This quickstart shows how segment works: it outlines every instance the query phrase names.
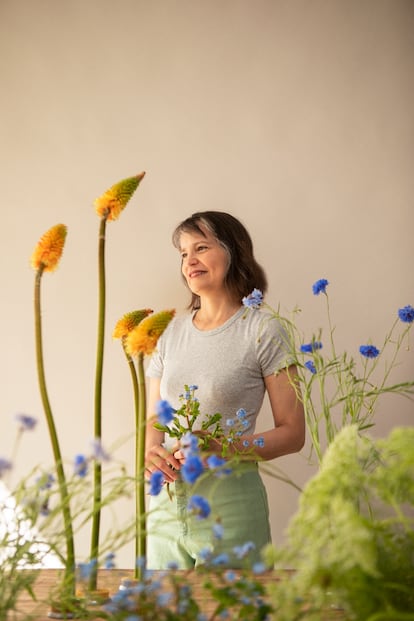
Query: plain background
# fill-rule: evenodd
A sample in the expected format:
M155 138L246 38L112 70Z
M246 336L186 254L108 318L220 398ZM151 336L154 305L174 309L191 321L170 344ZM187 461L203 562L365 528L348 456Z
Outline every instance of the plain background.
M359 344L372 342L380 347L401 306L414 303L413 247L414 61L414 2L408 0L47 0L0 0L0 139L1 225L0 229L1 327L0 456L9 457L16 431L13 413L25 412L39 417L38 429L23 438L13 475L14 479L37 463L51 464L51 452L37 387L32 306L34 275L28 260L40 236L55 223L64 222L70 231L58 272L43 277L43 312L46 367L50 396L68 469L74 453L88 453L92 436L97 304L97 238L99 222L92 201L116 181L144 170L147 176L119 220L107 226L108 301L104 377L103 437L108 448L121 437L129 439L114 455L132 468L133 405L129 374L119 343L110 338L115 323L125 312L143 307L184 309L189 298L179 276L179 257L169 241L175 224L196 210L227 210L242 220L252 234L258 259L266 268L270 282L269 303L287 313L299 306L299 323L306 339L327 328L324 296L312 296L311 284L319 278L327 278L337 347L357 357ZM265 477L271 505L273 539L279 543L298 500L298 492L271 477ZM382 436L395 426L413 424L413 405L402 398L385 398L376 414L373 435ZM276 463L300 486L315 470L307 463L309 447ZM394 380L414 378L413 349L403 348ZM118 566L129 567L133 562L131 546L118 554ZM88 554L88 533L80 538L79 561ZM122 516L133 512L133 501L121 505ZM271 423L265 406L261 424L264 429Z

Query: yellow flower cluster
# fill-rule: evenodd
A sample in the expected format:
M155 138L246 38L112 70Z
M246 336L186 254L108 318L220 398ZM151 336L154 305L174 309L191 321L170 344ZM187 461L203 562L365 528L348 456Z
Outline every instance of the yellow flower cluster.
M96 212L101 218L104 218L109 221L117 219L134 193L145 174L145 171L135 176L127 178L115 184L102 195L94 201Z
M159 338L175 315L175 310L166 310L148 316L141 321L129 334L126 339L125 344L126 351L131 357L140 353L146 355L151 355L155 349Z
M42 236L34 250L31 257L31 265L36 270L42 269L45 271L52 271L56 269L62 254L67 233L67 227L63 224L57 224L51 228Z

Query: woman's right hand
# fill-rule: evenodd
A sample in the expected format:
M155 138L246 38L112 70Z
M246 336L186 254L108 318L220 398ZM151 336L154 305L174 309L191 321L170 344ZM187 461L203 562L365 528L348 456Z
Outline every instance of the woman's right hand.
M167 483L172 483L179 477L178 472L181 466L180 462L161 444L155 444L147 450L145 458L145 476L149 479L152 473L157 470L162 472Z

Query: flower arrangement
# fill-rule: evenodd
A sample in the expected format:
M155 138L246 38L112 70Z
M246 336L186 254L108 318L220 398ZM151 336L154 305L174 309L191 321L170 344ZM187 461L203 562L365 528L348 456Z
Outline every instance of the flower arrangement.
M116 221L144 177L144 172L115 184L94 202L99 222L98 261L99 298L94 403L94 437L90 455L76 454L70 476L62 452L47 388L42 339L41 284L44 273L57 269L68 233L65 224L57 224L42 236L31 257L35 274L35 335L39 387L54 459L54 466L36 468L2 502L2 509L11 511L17 524L17 536L0 527L0 621L16 608L20 591L34 592L37 573L47 554L54 553L62 565L63 580L49 598L60 600L64 615L90 616L85 598L80 598L76 587L81 583L89 593L97 590L98 566L115 567L115 550L134 539L134 578L111 597L99 614L108 619L131 621L150 619L207 619L193 583L196 574L215 604L208 619L269 619L274 610L281 620L317 619L321 609L335 602L356 619L407 618L398 606L396 592L402 593L406 610L413 611L412 592L413 523L403 507L403 499L412 504L413 456L411 431L395 430L387 440L374 442L368 436L380 395L390 393L411 397L414 392L414 381L391 383L391 372L414 321L414 309L410 304L400 308L382 344L374 344L368 340L356 348L357 355L337 351L329 307L328 280L322 277L313 284L312 292L326 301L328 337L324 340L321 330L306 339L297 326L296 309L289 320L264 302L262 293L256 289L242 301L248 313L263 307L268 311L263 321L279 320L285 328L286 341L299 372L298 395L303 402L313 458L317 460L320 471L301 492L299 511L291 522L286 549L265 549L262 563L251 563L252 543L247 541L232 551L243 567L234 572L229 556L205 551L204 565L193 572L177 571L172 558L170 570L160 574L147 571L145 564L147 528L144 493L157 495L165 483L161 472L154 472L147 484L144 477L145 421L146 400L144 363L174 315L174 309L155 312L147 308L126 313L116 324L112 335L121 342L130 373L134 403L135 472L129 477L122 465L114 464L104 446L101 415L106 299L105 251L107 222ZM223 428L220 413L205 413L196 396L197 386L185 385L177 412L165 401L158 402L154 426L176 440L187 458L180 472L183 484L191 487L188 509L200 520L210 520L215 539L220 540L226 527L197 488L204 476L226 477L241 460L256 459L253 446L244 445L241 453L233 449L245 426L245 410L239 409ZM135 497L135 515L100 541L100 512L120 496ZM23 434L35 428L34 418L20 414L17 440L10 459L0 457L0 478L8 478ZM277 581L274 593L264 587L263 577L274 564L280 571L287 566L296 567L295 579ZM75 550L76 533L86 526L91 530L90 558L80 563ZM266 470L287 483L296 484L274 464L266 464ZM372 605L368 603L370 590L382 592ZM221 456L211 449L218 438L222 446ZM108 482L103 483L102 468L109 468ZM381 605L391 616L380 616ZM21 572L22 563L34 571ZM31 536L21 536L23 526Z
M299 371L299 396L304 406L307 428L311 441L311 450L320 464L326 449L341 429L349 424L355 424L361 433L372 426L377 402L381 395L389 392L410 398L414 393L414 381L391 383L391 375L402 347L408 340L414 319L414 309L410 304L398 309L394 320L380 348L371 343L358 345L358 359L347 351L337 352L334 336L335 327L332 322L329 301L328 288L329 282L325 277L316 281L312 286L313 295L325 297L328 329L327 342L323 344L321 330L307 339L300 330L296 318L300 309L294 309L291 319L285 317L263 301L262 292L255 290L243 300L244 305L251 310L263 307L270 311L271 317L280 320L285 328L287 345ZM382 374L379 365L384 362Z

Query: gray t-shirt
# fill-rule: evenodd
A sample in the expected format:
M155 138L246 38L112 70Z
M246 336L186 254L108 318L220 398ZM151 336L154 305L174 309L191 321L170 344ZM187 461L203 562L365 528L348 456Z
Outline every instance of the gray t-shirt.
M256 419L263 402L265 391L264 377L271 375L293 362L289 352L286 334L278 319L266 311L259 309L247 309L243 307L218 328L206 331L198 330L193 323L191 314L176 316L160 338L147 370L146 376L161 378L161 399L165 399L177 410L180 406L179 395L183 394L185 385L197 385L196 397L200 400L200 419L194 428L199 429L203 415L211 415L218 412L222 415L222 424L225 429L227 419L234 419L238 409L242 408L246 411L249 424L243 431L249 434L254 432Z

